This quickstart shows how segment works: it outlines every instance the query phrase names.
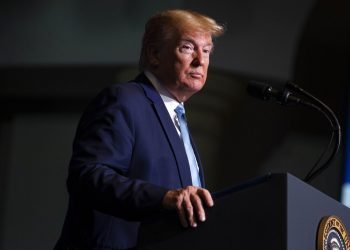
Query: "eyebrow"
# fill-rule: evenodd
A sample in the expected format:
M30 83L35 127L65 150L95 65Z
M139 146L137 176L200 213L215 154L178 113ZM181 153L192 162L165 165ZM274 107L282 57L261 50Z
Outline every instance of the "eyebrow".
M194 39L188 38L182 38L184 39L180 39L180 43L183 42L189 42L195 44L197 46L200 44L196 43ZM211 46L213 49L214 45L212 42L211 42L207 44L202 45L204 46L202 47Z

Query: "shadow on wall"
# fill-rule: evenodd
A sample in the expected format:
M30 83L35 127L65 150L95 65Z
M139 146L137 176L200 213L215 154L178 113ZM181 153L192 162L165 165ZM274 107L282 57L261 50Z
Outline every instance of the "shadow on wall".
M133 78L137 71L135 65L122 67L113 65L95 66L44 66L1 68L0 74L3 78L0 87L0 111L1 115L0 138L1 169L0 181L5 198L1 200L1 240L12 249L25 249L25 245L45 237L45 243L56 241L65 211L64 207L67 201L64 185L67 168L66 164L70 155L70 146L77 120L89 100L99 92L104 86ZM213 191L244 181L249 178L269 172L290 172L300 178L304 177L328 142L329 126L322 116L309 110L296 107L284 107L271 103L264 103L246 95L247 80L255 77L212 69L209 73L208 81L204 90L193 97L188 104L188 116L190 128L199 148L206 173L207 185ZM300 45L296 57L294 81L317 96L335 110L344 125L345 117L347 85L349 81L350 17L348 13L350 2L320 0L312 11L300 40ZM339 197L342 169L341 154L328 170L313 183L318 189L335 198ZM43 232L44 227L57 231L45 230L47 234L38 236L38 232ZM46 164L52 158L56 164ZM25 240L17 239L20 234ZM57 179L50 182L50 176ZM51 175L43 175L43 170ZM39 222L42 228L37 230ZM55 226L47 225L56 222Z
M324 0L319 0L315 6L304 28L300 41L296 57L294 71L294 79L299 85L313 93L331 107L337 115L343 128L345 128L347 117L346 118L348 98L350 75L350 15L349 16L350 5L350 1L339 1L335 2ZM319 189L339 200L340 189L343 179L343 157L340 153L335 163L323 174L315 180L314 185ZM305 122L308 118L305 114L300 114L297 118L299 124L303 124L297 127L297 131L308 134L316 134L321 132L318 122L309 123ZM348 133L347 130L342 132Z

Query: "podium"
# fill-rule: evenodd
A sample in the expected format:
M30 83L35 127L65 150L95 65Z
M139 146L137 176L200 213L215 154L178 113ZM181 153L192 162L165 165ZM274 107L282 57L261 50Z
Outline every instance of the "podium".
M166 250L206 249L211 250L215 249L222 250L228 249L293 250L308 250L317 249L317 238L320 222L325 216L336 215L342 221L346 228L350 230L350 209L290 174L269 174L223 191L213 195L215 206L206 210L207 218L206 223L198 223L198 227L194 229L190 228L186 229L182 228L176 214L170 214L151 222L142 223L139 235L139 244L137 249L148 250L168 249Z

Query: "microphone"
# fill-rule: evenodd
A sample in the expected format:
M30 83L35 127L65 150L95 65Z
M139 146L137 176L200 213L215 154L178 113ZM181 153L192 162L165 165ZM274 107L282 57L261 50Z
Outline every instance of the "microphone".
M248 86L247 88L247 92L252 96L263 100L266 101L273 99L279 103L279 104L284 105L292 103L297 104L301 103L302 100L291 92L286 89L286 88L282 90L278 90L267 84L262 82L254 81L250 81Z
M292 104L298 104L309 107L321 113L325 116L329 122L331 126L332 130L331 137L328 146L313 166L309 171L303 181L309 182L317 176L326 169L334 158L339 149L341 141L341 128L337 117L333 111L324 103L314 96L306 91L295 84L291 82L287 82L287 83L283 90L278 90L266 83L255 81L250 81L247 88L247 92L254 97L267 101L273 99L279 103L283 105ZM319 165L322 159L330 149L333 141L335 140L333 148L328 157L320 167ZM303 96L306 100L300 98L299 96Z

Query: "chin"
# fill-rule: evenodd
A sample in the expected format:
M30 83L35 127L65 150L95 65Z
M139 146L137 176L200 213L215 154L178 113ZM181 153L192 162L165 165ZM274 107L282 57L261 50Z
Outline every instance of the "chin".
M189 88L194 92L198 92L199 91L203 88L205 83L201 81L196 81L191 84L189 84Z

